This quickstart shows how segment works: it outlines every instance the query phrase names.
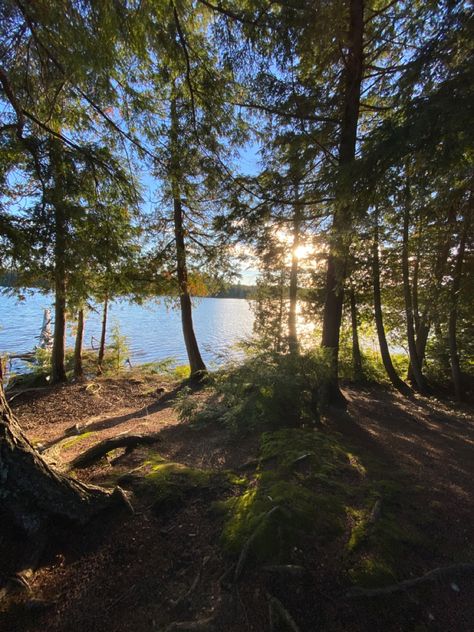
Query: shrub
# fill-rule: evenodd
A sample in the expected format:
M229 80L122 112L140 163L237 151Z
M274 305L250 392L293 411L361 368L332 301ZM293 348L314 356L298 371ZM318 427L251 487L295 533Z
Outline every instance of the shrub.
M185 394L181 405L180 414L182 418L195 421L212 418L221 420L232 429L239 430L260 427L274 428L312 424L318 421L321 407L324 403L329 365L327 356L318 350L299 354L279 354L272 352L261 352L248 358L245 362L239 365L232 365L220 370L212 376L210 386L214 396L205 404L184 404Z

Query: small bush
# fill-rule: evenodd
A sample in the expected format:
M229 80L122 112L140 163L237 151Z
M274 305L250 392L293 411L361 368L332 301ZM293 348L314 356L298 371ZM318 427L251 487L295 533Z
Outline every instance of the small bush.
M248 358L244 363L225 368L213 375L210 388L215 393L210 403L181 405L182 413L187 420L219 419L234 430L247 430L258 427L273 428L312 424L318 421L321 408L324 403L329 365L326 355L318 350L300 354L279 354L272 352L261 352Z

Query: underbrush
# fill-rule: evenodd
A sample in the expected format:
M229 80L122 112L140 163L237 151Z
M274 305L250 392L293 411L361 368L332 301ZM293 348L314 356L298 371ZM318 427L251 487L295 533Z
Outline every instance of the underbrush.
M365 348L361 349L362 371L362 381L369 383L390 384L380 353L373 349ZM339 354L339 375L341 379L351 381L356 380L352 356L352 347L348 344L341 344ZM407 354L391 352L391 357L392 363L397 373L401 379L405 379L408 371L409 360Z
M106 350L100 375L107 378L112 377L127 376L134 379L145 378L151 376L161 376L164 381L171 380L186 380L190 374L189 365L181 365L175 366L175 358L168 358L158 361L132 366L128 359L128 354L124 354L124 348L120 348L113 342ZM44 349L36 348L33 360L26 362L28 371L11 375L8 381L8 389L12 390L18 388L31 388L47 386L50 382L51 368L51 352ZM96 377L98 369L97 362L97 352L93 350L84 350L82 357L83 372L86 379L91 379ZM74 380L74 349L66 349L65 362L66 373L68 381Z
M190 397L190 390L183 389L176 404L176 409L181 420L191 422L218 420L234 431L309 425L317 423L326 400L327 384L327 377L329 373L329 359L320 349L300 354L279 354L271 352L262 352L248 357L246 361L238 365L230 365L210 375L208 385L209 398L200 401Z

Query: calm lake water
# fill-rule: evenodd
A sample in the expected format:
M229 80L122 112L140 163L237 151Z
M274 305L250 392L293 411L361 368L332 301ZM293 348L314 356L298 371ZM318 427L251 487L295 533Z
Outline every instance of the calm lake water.
M164 300L160 300L141 305L120 301L109 305L108 335L116 322L119 326L120 332L127 337L132 365L156 361L171 357L175 359L175 364L187 364L187 358L181 328L180 310L166 305ZM196 298L193 314L196 334L203 358L210 367L221 364L223 354L232 357L240 357L241 353L235 346L238 341L251 335L253 324L253 315L248 301L241 299ZM45 308L53 309L53 296L35 291L20 301L16 298L0 294L0 353L18 354L31 351L38 343ZM90 349L92 337L96 348L100 334L101 312L99 306L99 312L88 312L85 330L84 345ZM71 330L68 328L67 346L73 346L74 342ZM13 370L24 370L25 366L15 360Z

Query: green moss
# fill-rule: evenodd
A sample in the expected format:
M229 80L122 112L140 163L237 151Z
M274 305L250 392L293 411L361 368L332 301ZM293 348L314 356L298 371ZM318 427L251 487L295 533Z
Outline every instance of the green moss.
M132 482L137 493L144 495L152 502L156 510L166 509L176 507L183 503L188 495L194 492L199 492L211 487L217 487L226 482L224 477L209 470L194 468L178 463L167 461L160 455L153 452L142 465L134 470Z
M74 445L82 441L87 438L95 435L97 433L91 432L86 432L74 437L63 443L61 447L64 449L68 449Z
M378 586L394 581L403 562L421 549L432 550L433 542L425 534L425 529L431 518L428 511L420 512L416 494L421 490L410 489L405 481L397 480L384 480L372 481L370 487L366 492L365 506L361 508L350 508L349 512L353 525L346 548L349 553L349 576L354 583L366 586ZM382 502L380 515L375 521L371 519L373 506L378 497Z
M180 482L185 486L189 486L200 487L208 485L213 474L211 471L197 469L189 467L179 463L169 462L164 461L151 466L151 471L145 475L145 480L158 486L170 482Z
M299 542L302 534L314 534L321 543L334 538L343 533L345 517L344 486L337 488L328 474L347 467L347 460L336 436L319 433L312 430L298 429L283 429L278 431L263 433L261 440L260 465L256 475L242 494L220 503L219 506L226 518L222 534L222 546L231 554L237 555L251 536L255 535L252 540L253 556L256 561L290 561L292 548ZM278 511L270 513L274 507L278 507Z
M252 558L259 563L293 562L294 547L301 543L304 536L311 536L319 546L325 546L346 532L345 565L349 578L356 583L363 585L380 585L394 580L404 559L409 559L413 549L430 546L423 532L428 516L419 512L419 490L409 484L399 471L390 472L394 478L387 478L386 464L355 449L340 434L299 428L288 428L262 434L259 466L256 473L240 494L216 505L225 519L221 540L225 550L237 556L252 535ZM378 498L382 502L380 514L374 518L371 513Z
M365 587L372 587L381 586L392 583L396 580L396 576L391 565L383 560L369 554L368 556L360 559L349 571L349 577L354 584Z

